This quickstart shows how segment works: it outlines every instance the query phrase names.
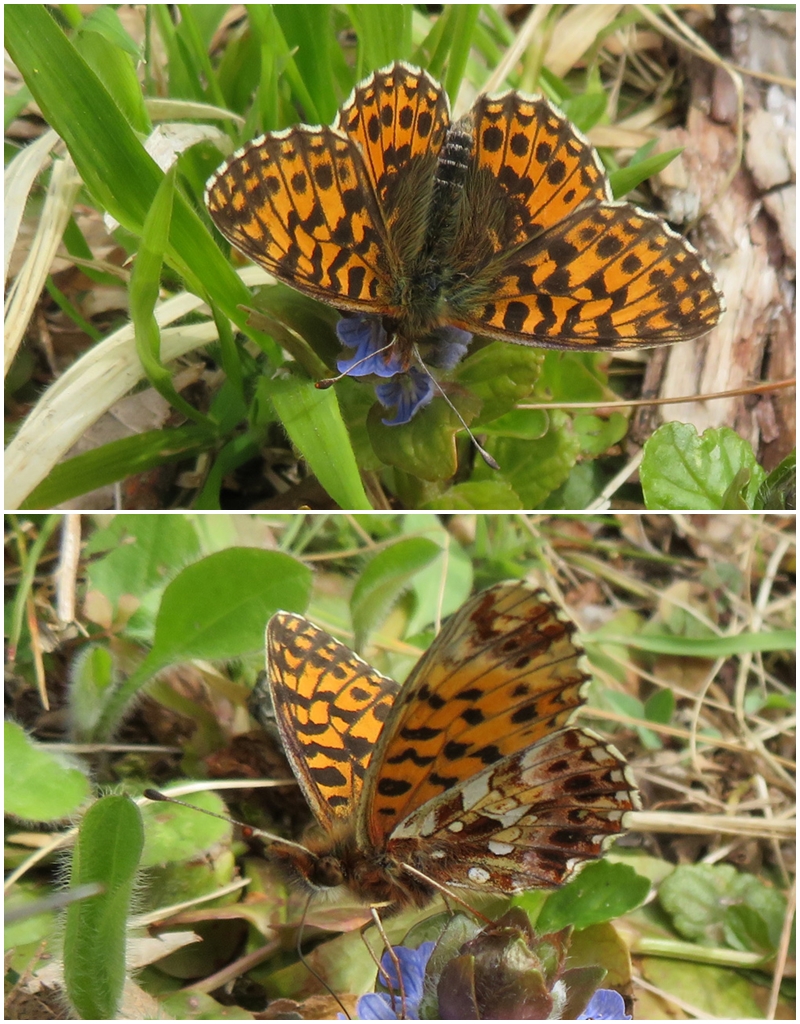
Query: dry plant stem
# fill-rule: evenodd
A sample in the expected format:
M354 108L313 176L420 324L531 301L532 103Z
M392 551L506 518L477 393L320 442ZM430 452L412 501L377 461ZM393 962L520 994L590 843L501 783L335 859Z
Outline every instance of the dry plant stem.
M521 403L517 405L517 409L534 410L553 410L600 409L604 410L622 408L646 407L723 399L748 395L769 393L773 391L796 387L796 377L787 380L762 382L745 388L732 389L720 392L696 395L629 400L617 400L606 402L581 402Z
M63 519L58 564L55 572L56 598L56 612L61 623L66 624L73 622L75 618L75 595L80 553L81 529L81 516L76 513L67 513Z
M380 917L375 906L370 906L370 912L371 916L384 944L385 951L389 956L394 966L399 985L401 1010L400 1019L407 1019L407 1008L404 981L399 960L395 951L385 931ZM390 989L392 1005L394 1010L395 996L386 971L379 965L379 971L386 980L386 987Z
M770 993L770 998L767 1013L767 1019L775 1019L780 987L788 955L788 951L792 933L792 927L796 904L796 880L794 880L788 894L786 911L775 966Z
M665 775L656 768L649 771L641 768L637 762L636 773L637 782L646 781L663 788L671 790L684 796L687 802L699 804L707 804L712 808L722 813L726 806L724 802L699 789L694 789L689 786L679 783Z
M15 509L48 474L55 464L112 405L126 395L145 375L136 351L132 324L128 323L105 338L81 357L45 392L8 446L5 461L5 500L7 509ZM161 357L165 363L217 339L217 328L213 321L165 329L165 325L190 315L203 307L202 299L190 293L184 292L156 305L155 316L162 330ZM244 284L251 286L272 282L272 278L259 267L248 267L238 273Z
M582 706L578 718L598 718L624 725L645 728L657 733L689 741L693 733L683 729L629 716L598 708ZM713 747L731 750L737 753L753 755L754 751L740 742L725 740L719 737L697 735L697 742ZM771 760L776 764L784 765L790 772L796 770L796 762L771 754ZM785 777L784 773L778 773L784 785L793 790L792 780Z
M50 710L49 701L46 686L46 680L42 654L40 634L33 595L29 594L26 599L26 616L31 639L31 650L33 655L37 687L42 705L45 710Z
M357 554L363 554L366 549L374 553L381 545L373 539L354 516L350 513L345 513L345 519L357 535L360 536L364 544L364 549L357 549ZM340 558L344 556L333 552L330 557ZM391 542L387 541L384 546L388 545Z
M438 635L441 629L442 614L448 570L450 558L450 550L451 536L449 532L445 532L445 543L443 548L439 587L434 624L435 635Z
M678 833L705 835L719 833L742 837L771 839L781 836L784 840L794 837L796 826L795 818L780 820L776 818L768 820L737 815L714 815L695 812L690 813L663 811L631 811L630 816L630 830L654 833Z
M753 780L756 791L763 802L763 812L765 820L770 821L774 820L773 810L766 781L761 774L756 773ZM781 875L782 884L787 887L790 883L790 876L786 867L782 847L776 836L771 841L775 860Z
M179 990L183 992L197 992L208 993L219 988L244 974L272 956L281 948L281 939L275 939L254 951L241 957L210 976L194 982Z
M33 315L81 187L81 181L68 155L62 160L55 160L44 205L28 255L9 292L5 307L4 376L7 374Z
M486 82L481 94L497 91L526 51L551 9L552 4L538 4L533 7L517 34L511 46L507 49L500 62Z
M700 717L706 702L706 696L708 691L716 678L717 674L725 663L726 658L720 658L715 661L713 666L707 675L703 685L699 688L694 700L689 732L690 752L693 770L702 777L702 771L699 764L699 757L697 747L698 731L700 727ZM728 714L733 714L732 709L727 707Z

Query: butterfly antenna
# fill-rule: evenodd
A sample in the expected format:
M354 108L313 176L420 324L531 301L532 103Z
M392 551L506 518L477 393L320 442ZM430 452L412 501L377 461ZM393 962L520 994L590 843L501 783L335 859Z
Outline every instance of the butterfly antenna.
M143 795L149 800L156 802L166 802L185 807L193 811L209 815L241 828L245 836L258 836L283 845L293 847L313 856L309 850L300 844L271 833L251 825L246 824L231 817L216 813L162 793L154 789L145 789ZM242 779L242 788L247 788L247 781Z
M315 387L319 389L327 389L337 382L345 377L352 375L352 371L359 366L370 360L376 355L390 351L394 343L394 337L385 346L370 353L366 356L356 362L346 371L332 378L323 379L315 382Z
M421 358L418 350L415 345L414 350L419 366L432 382L435 387L456 416L465 430L475 448L487 465L492 469L499 470L500 466L496 461L479 443L461 415L447 395L439 383L424 363Z
M300 961L314 978L322 985L338 1004L347 1019L353 1020L347 1009L338 995L322 976L317 972L305 957L302 951L302 935L310 905L314 895L313 891L308 893L308 898L305 905L298 929L296 945L296 951Z

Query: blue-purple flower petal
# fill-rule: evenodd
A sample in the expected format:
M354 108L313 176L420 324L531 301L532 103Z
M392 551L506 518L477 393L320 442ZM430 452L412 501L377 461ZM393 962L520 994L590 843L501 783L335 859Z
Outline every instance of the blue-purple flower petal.
M578 1016L577 1020L632 1020L631 1016L625 1014L625 1007L623 998L619 993L613 990L598 989L594 994L585 1010Z
M452 370L464 356L473 337L472 333L459 328L445 326L434 332L431 337L430 348L426 344L425 362L430 365L445 370Z
M403 371L403 367L397 355L387 348L389 339L379 319L366 316L340 318L336 328L339 339L345 347L356 349L355 353L352 357L339 359L337 365L339 372L357 377L373 374L383 377L391 377Z
M418 410L431 402L434 395L434 385L429 376L413 365L407 372L395 375L389 383L376 385L375 390L378 399L386 408L397 407L394 418L381 420L386 425L397 425L408 423Z
M364 315L341 317L336 328L338 337L346 348L355 350L353 355L337 360L338 372L356 377L373 375L391 379L390 383L377 385L375 389L379 400L386 408L397 407L394 417L382 421L387 425L399 425L409 422L419 409L430 403L434 394L434 382L418 367L405 368L397 352L392 350L387 333L379 317ZM445 326L436 330L422 346L425 363L447 370L453 369L463 357L472 338L471 333L458 328Z

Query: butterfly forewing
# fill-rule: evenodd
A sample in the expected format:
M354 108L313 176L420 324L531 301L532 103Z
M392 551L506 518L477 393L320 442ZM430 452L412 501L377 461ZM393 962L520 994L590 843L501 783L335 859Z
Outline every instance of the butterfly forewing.
M350 819L355 813L375 746L399 688L396 682L371 668L346 647L301 616L279 611L271 618L267 631L267 671L276 717L286 752L298 780L319 823L329 831L335 822Z
M639 806L635 784L621 755L588 730L569 729L561 731L467 779L411 813L391 834L386 849L401 857L408 840L424 844L425 856L440 883L512 894L530 888L551 888L566 882L577 865L599 856L611 840L625 828L625 813Z
M205 199L213 220L228 240L254 261L294 287L343 308L373 310L388 294L389 271L382 214L365 171L359 146L333 128L299 126L285 132L268 135L241 150L210 181Z
M530 746L565 726L582 700L587 676L572 638L575 626L545 596L519 584L501 584L474 597L453 616L419 662L399 694L379 744L367 782L359 822L360 840L379 848L398 823L424 804L510 755Z

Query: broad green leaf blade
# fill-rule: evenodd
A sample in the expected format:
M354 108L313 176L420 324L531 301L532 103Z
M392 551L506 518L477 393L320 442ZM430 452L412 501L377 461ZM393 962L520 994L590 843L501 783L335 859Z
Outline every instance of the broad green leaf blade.
M218 844L230 844L233 829L230 823L177 804L164 802L147 803L142 811L145 824L146 839L141 861L143 867L154 867L176 861L197 859ZM223 801L217 794L210 792L201 792L180 798L185 802L218 815L229 813Z
M290 556L279 552L239 547L217 552L185 568L165 589L156 621L154 645L146 659L107 702L95 732L96 739L113 736L130 704L154 674L168 665L192 659L224 660L262 649L267 621L279 609L302 612L307 608L311 584L311 570Z
M217 552L187 567L165 589L157 619L152 657L163 666L197 658L219 660L239 656L262 648L267 621L276 610L304 611L310 598L311 570L291 556L280 552L240 547Z
M733 507L731 489L736 480L740 481L737 491L742 491L736 506L752 509L756 494L765 476L763 469L758 465L750 445L730 428L709 428L699 437L693 425L671 422L660 427L645 443L640 475L646 506L652 510L717 510ZM742 470L748 479L741 477Z
M405 590L416 573L427 566L440 555L441 547L433 541L422 537L401 540L382 550L369 562L356 583L351 599L351 612L355 635L356 650L362 650L368 635L382 622L401 593Z
M69 765L63 757L41 749L38 744L31 740L19 725L7 720L4 724L5 759L4 764L5 811L23 820L46 822L62 819L74 813L90 794L89 782L83 772Z
M601 860L587 865L578 876L562 888L549 896L537 919L537 930L540 934L554 932L569 925L579 929L611 920L639 906L648 894L650 887L649 880L637 874L632 867Z
M341 509L367 510L372 508L363 487L356 461L333 389L322 390L315 387L313 382L294 376L265 382L265 388L293 444L297 447L322 486Z
M99 883L105 889L102 893L71 905L67 910L64 938L64 978L68 998L80 1017L91 1020L115 1020L126 976L126 928L135 877L144 841L142 820L138 808L127 796L109 796L100 800L90 808L83 820L75 846L70 876L71 888L90 883Z

